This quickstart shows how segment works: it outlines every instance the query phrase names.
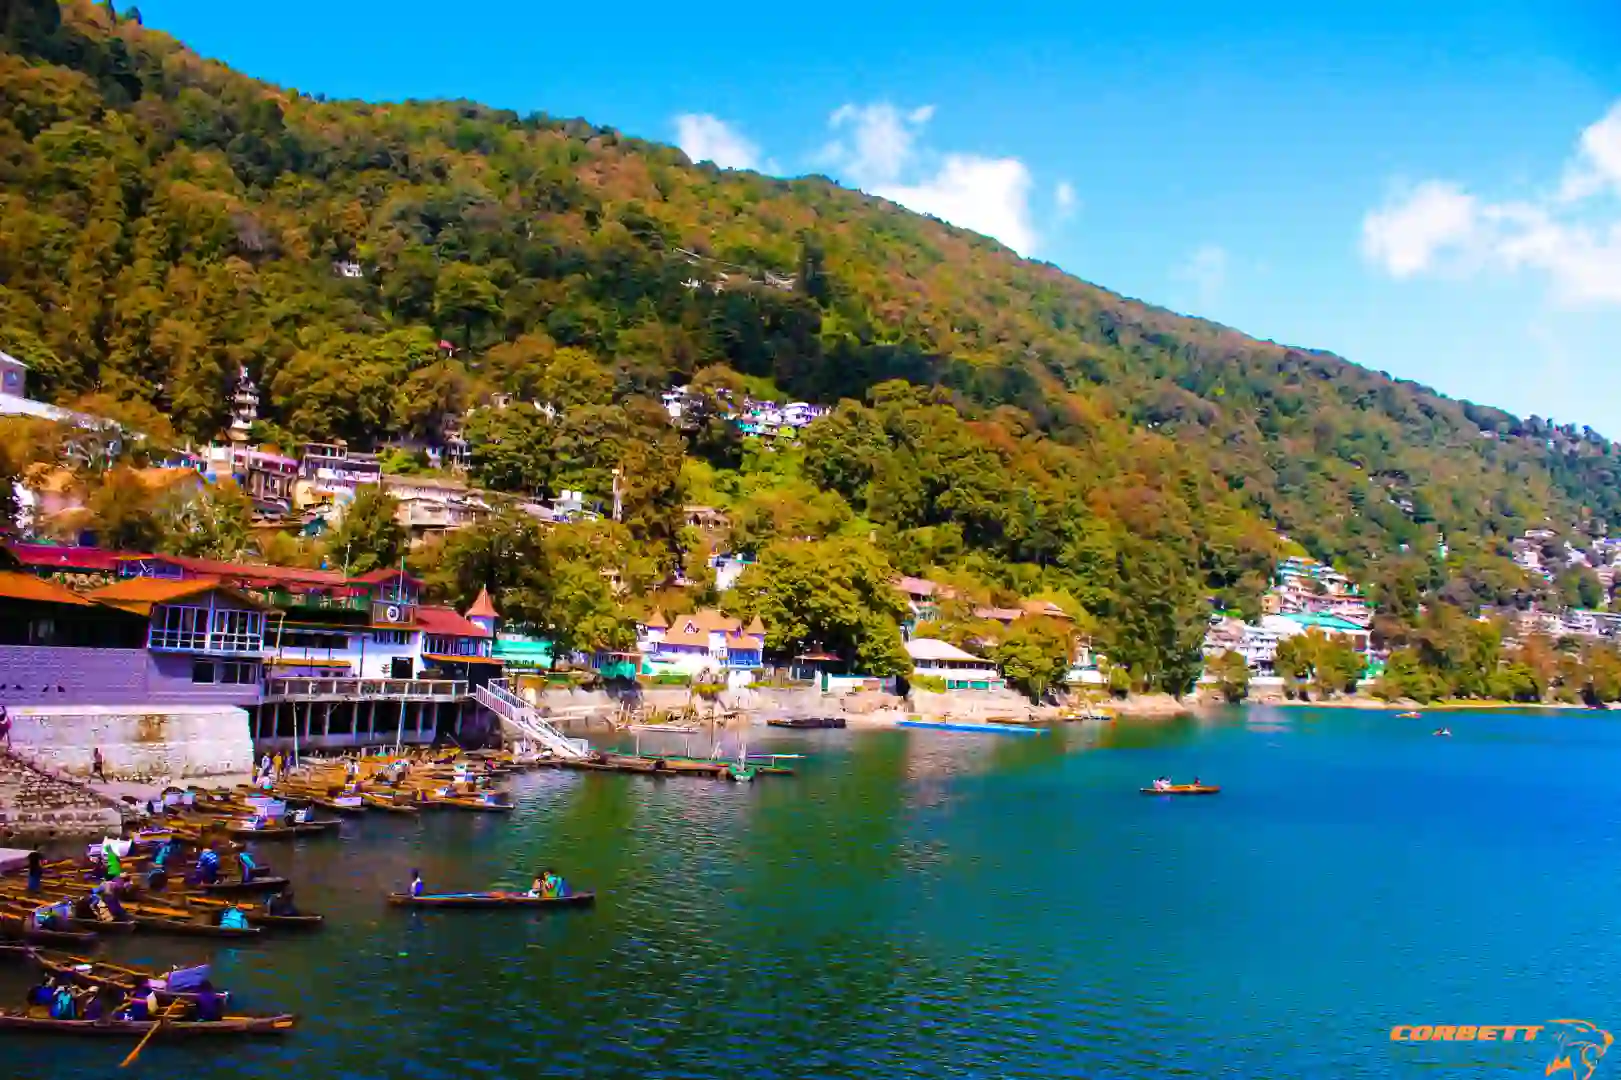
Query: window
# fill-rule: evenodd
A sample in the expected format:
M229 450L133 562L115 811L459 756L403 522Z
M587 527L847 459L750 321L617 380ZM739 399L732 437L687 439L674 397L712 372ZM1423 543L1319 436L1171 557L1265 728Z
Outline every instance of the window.
M409 632L401 630L377 630L372 633L373 642L380 645L387 645L402 646L408 643Z
M258 651L262 646L263 617L259 612L238 610L214 610L210 650L222 652L237 652Z
M150 648L191 651L204 651L207 645L208 613L207 609L185 606L159 605L154 608L151 616L148 642Z
M244 685L253 685L259 681L259 664L251 662L222 662L219 666L220 672L218 681L223 684Z
M350 644L348 635L341 633L300 630L282 630L271 635L270 645L274 648L287 648L317 651L343 651L348 649Z
M212 684L216 682L216 666L213 660L198 659L193 662L192 682L198 684Z

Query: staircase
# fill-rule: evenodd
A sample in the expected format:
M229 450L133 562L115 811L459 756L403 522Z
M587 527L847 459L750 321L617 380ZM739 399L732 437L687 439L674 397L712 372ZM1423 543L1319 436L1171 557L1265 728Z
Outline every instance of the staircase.
M475 687L473 695L476 701L496 715L505 724L513 728L523 737L537 743L559 757L582 759L589 753L587 741L568 738L535 708L511 691L504 678Z

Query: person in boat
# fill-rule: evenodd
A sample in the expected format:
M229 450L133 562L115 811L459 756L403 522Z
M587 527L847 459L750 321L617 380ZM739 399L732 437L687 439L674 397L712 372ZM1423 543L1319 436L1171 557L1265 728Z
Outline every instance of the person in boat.
M57 1020L71 1020L78 1019L79 1007L79 998L69 983L63 982L57 986L53 993L49 1008L50 1018Z
M88 1002L84 1007L82 1019L95 1022L103 1022L109 1019L114 1011L109 992L103 988L90 994Z
M55 978L47 975L43 977L39 983L29 989L26 999L27 1006L48 1009L56 990Z
M91 916L95 921L103 923L110 923L118 921L101 888L97 887L87 899L87 905Z
M120 882L114 881L98 887L94 892L99 893L103 904L111 916L112 920L121 921L129 921L129 915L123 906L119 895L122 890Z
M43 869L42 856L38 846L32 848L28 856L27 869L27 891L32 894L38 894L41 890Z
M161 1015L158 997L155 990L148 981L142 981L137 987L136 992L117 1018L134 1021L144 1021L154 1019Z
M195 1009L195 1019L200 1022L218 1022L223 1020L224 1008L221 995L216 992L211 981L204 979L196 992Z
M555 871L548 869L542 877L542 896L551 899L560 898L567 895L565 882Z
M103 874L105 879L110 880L122 875L122 864L114 843L110 838L104 840L102 848Z
M412 879L409 889L409 893L413 898L422 896L424 892L424 884L419 870L413 869L412 874Z
M233 904L222 913L219 924L222 929L247 930L251 928L246 916L239 906Z
M284 892L271 894L265 901L264 905L266 913L272 915L294 915L298 913L293 897L293 891L289 889Z
M258 868L255 860L249 851L243 849L238 855L238 861L242 882L251 882Z
M207 884L212 884L217 882L219 878L219 854L211 847L205 849L199 854L197 862L197 876L200 883Z
M1196 776L1193 780L1191 786L1198 788L1197 787L1201 786L1201 780Z

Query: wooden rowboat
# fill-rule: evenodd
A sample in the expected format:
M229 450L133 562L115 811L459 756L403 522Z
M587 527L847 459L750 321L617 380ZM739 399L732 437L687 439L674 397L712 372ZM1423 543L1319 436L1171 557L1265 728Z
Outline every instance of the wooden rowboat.
M1211 785L1199 785L1185 784L1183 785L1173 785L1163 788L1148 787L1140 789L1141 793L1148 795L1208 795L1217 793L1221 790L1219 786Z
M442 797L435 800L438 804L478 812L494 812L499 813L510 812L515 808L509 803L489 802L474 798L448 797Z
M42 1017L33 1017L17 1011L0 1012L0 1029L31 1033L85 1036L108 1036L125 1038L148 1033L158 1021L117 1021L55 1020ZM213 1022L164 1020L163 1035L169 1037L254 1036L283 1035L295 1026L296 1018L292 1013L273 1016L228 1016Z
M270 893L283 891L290 883L288 879L281 877L257 877L247 882L237 879L223 880L212 883L204 883L195 887L202 892L219 894L263 892Z
M40 970L83 987L109 990L128 998L142 982L152 979L162 980L172 973L133 968L92 960L79 956L42 950L29 949L23 954ZM165 988L155 991L161 1004L166 1005L173 1001L196 1002L196 993L189 991L176 991ZM220 996L229 1000L228 992L220 990Z
M390 905L441 908L545 907L556 906L586 906L594 903L594 892L576 892L562 897L538 897L519 892L505 892L493 891L452 894L426 894L414 897L403 893L390 893L387 898Z
M391 798L371 792L364 792L360 795L366 805L373 808L395 813L415 815L419 813L418 807L405 803L400 803Z

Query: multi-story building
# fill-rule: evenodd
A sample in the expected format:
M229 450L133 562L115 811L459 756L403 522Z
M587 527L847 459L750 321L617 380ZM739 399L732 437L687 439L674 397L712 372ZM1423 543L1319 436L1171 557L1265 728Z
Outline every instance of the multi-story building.
M758 617L747 624L711 609L679 616L668 623L656 612L640 628L639 648L645 670L655 674L666 672L694 676L710 671L731 685L746 685L763 665L765 630Z
M452 610L421 603L421 581L399 569L381 569L351 578L332 571L219 562L156 554L123 560L125 576L184 582L202 578L223 582L275 610L264 632L263 663L266 670L263 693L251 710L256 740L263 744L341 747L398 738L411 742L431 741L441 731L451 731L465 744L468 736L482 737L489 725L473 701L473 689L500 673L500 662L492 657L492 632Z

